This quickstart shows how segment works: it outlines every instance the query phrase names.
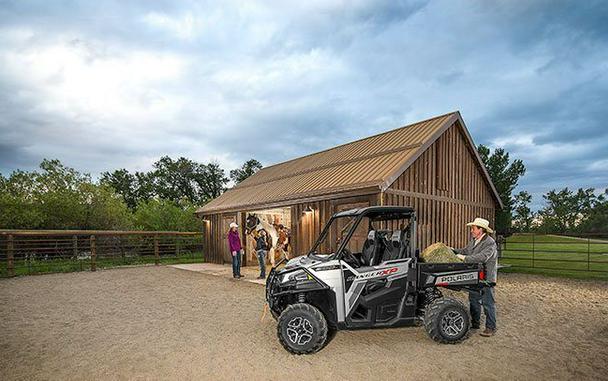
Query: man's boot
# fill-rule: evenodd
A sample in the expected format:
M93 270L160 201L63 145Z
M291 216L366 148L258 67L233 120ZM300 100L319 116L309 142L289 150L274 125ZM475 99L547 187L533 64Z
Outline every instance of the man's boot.
M496 331L488 328L487 328L482 332L480 334L481 336L486 337L490 337L494 335Z

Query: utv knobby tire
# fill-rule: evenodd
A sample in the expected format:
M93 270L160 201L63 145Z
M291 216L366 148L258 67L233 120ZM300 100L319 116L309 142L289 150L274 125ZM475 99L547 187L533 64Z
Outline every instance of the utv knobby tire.
M291 353L300 355L314 353L323 347L326 342L328 332L328 328L326 320L323 314L315 307L306 303L298 303L289 306L282 312L278 320L277 329L277 335L284 348Z
M468 337L471 321L469 312L462 302L452 298L438 298L428 305L425 310L424 323L427 334L434 340L441 343L450 344L460 343Z

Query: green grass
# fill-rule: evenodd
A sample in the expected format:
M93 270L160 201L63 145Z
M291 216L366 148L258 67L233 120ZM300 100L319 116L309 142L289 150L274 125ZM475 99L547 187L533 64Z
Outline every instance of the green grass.
M500 263L504 265L510 265L510 268L501 270L507 272L521 272L546 275L570 277L577 278L604 279L608 280L608 241L583 239L574 237L538 235L515 235L508 238L503 250Z
M88 271L92 268L90 259L83 260L63 259L54 259L52 260L37 260L33 261L15 260L14 267L16 276L27 275L51 273L59 273L81 271ZM155 260L154 256L135 256L131 257L105 257L97 258L96 263L97 269L103 269L134 265L154 264ZM187 253L177 256L161 256L160 260L160 264L199 263L203 262L203 254L199 252L197 253ZM7 277L8 275L6 260L0 263L0 277Z

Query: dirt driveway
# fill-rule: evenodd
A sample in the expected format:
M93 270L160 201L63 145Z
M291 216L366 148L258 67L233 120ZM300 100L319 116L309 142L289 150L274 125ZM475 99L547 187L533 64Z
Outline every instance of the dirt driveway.
M268 316L260 323L263 301L263 286L166 267L143 267L90 272L36 276L0 280L0 375L3 380L22 379L275 379L491 379L606 379L608 372L608 283L544 278L514 274L502 275L497 293L500 330L496 337L488 339L476 335L461 345L439 345L430 340L422 328L406 328L382 330L339 332L326 348L312 356L292 356L281 347L275 335L275 322Z

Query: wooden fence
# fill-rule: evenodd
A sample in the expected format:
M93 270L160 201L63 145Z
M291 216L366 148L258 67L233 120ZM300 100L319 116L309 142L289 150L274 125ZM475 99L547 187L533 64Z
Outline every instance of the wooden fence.
M55 272L82 271L86 270L95 271L99 268L113 267L123 265L195 262L202 262L203 258L202 252L203 236L201 232L131 231L86 231L82 230L66 231L46 231L0 230L0 277Z

